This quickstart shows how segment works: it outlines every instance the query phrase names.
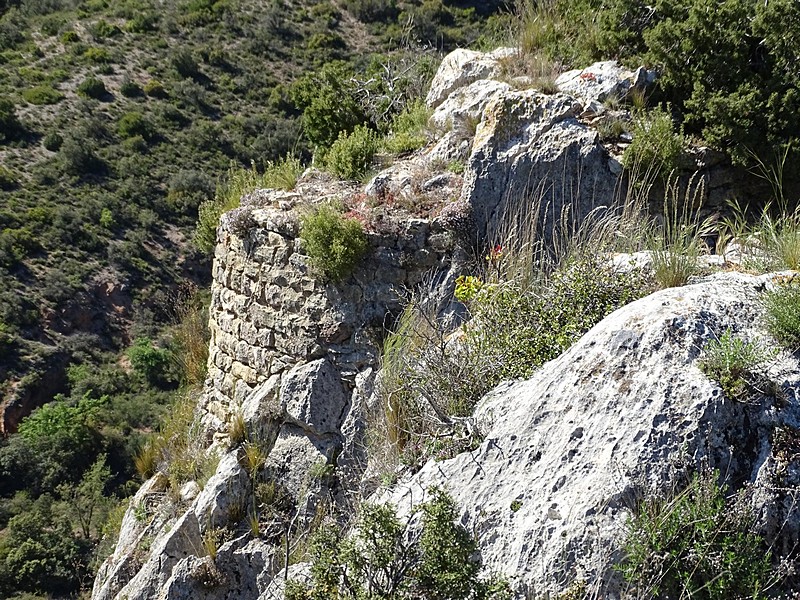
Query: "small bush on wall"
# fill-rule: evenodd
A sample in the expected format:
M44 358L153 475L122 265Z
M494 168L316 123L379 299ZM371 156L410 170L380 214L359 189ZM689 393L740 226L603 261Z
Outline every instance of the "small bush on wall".
M361 223L355 219L344 218L332 205L321 205L303 218L300 237L313 266L332 281L340 281L349 275L355 268L367 249L367 239Z

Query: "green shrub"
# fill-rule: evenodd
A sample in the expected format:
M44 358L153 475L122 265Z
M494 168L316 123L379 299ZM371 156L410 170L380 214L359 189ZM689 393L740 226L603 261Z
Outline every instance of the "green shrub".
M167 95L164 87L162 83L155 79L151 79L146 82L143 88L144 93L148 96L156 98L163 98Z
M0 51L13 49L26 40L26 32L31 28L22 12L15 6L7 5L8 10L0 11L0 30Z
M427 141L426 129L430 115L430 111L422 100L417 100L407 105L403 111L395 117L391 125L391 132L383 142L383 146L389 153L400 154L416 150L424 146Z
M297 82L291 89L292 100L303 113L302 117L303 131L313 146L323 149L329 148L337 139L341 132L350 133L359 125L367 121L367 116L356 96L356 90L353 78L354 74L341 61L327 64L315 73L307 75Z
M340 281L349 275L355 268L367 249L368 243L361 223L355 219L344 218L336 209L329 205L324 204L317 207L302 218L300 238L313 266L332 281Z
M793 352L800 349L800 286L793 284L785 284L777 287L773 291L767 292L765 297L766 315L766 322L768 330L783 346Z
M5 98L0 98L0 144L14 139L24 130L16 115L16 108L13 102Z
M727 398L734 400L747 401L754 393L758 393L758 383L765 378L758 371L771 357L771 353L758 343L746 341L733 335L730 330L726 330L718 339L710 341L703 349L703 354L699 361L699 367L704 374L719 383Z
M646 113L639 113L633 118L632 129L633 139L623 155L623 165L637 174L659 175L664 182L681 164L681 160L684 155L684 149L687 144L681 131L676 133L672 118L668 112L660 108L656 108Z
M346 9L358 19L366 23L391 20L398 15L398 9L395 0L346 0L345 5Z
M60 149L63 142L62 136L56 132L50 131L44 136L43 140L43 144L44 148L52 152L56 152Z
M25 101L34 105L50 105L55 104L63 100L64 96L62 93L50 86L39 86L27 89L22 92L22 96Z
M639 505L629 523L624 546L625 558L620 567L622 574L633 587L632 597L693 598L700 600L727 600L731 598L764 598L772 576L769 551L763 539L754 533L756 517L745 496L726 498L724 490L718 483L719 472L709 472L693 476L685 489L670 496L645 498Z
M60 37L60 41L64 44L70 44L82 41L81 40L77 32L72 30L68 30L63 33Z
M117 26L107 22L103 19L99 19L91 28L91 33L94 39L99 41L109 37L112 37L120 34L121 30Z
M145 33L150 31L154 31L157 27L160 16L154 12L141 12L129 18L125 25L125 30L132 33Z
M155 135L155 129L148 119L142 113L134 112L129 112L122 115L117 125L117 133L124 139L140 136L146 141L150 141Z
M19 183L19 179L15 172L10 169L0 165L0 190L8 191L16 188Z
M707 0L685 0L673 2L657 12L653 24L644 34L649 56L662 70L661 88L685 106L688 123L710 143L731 151L735 159L747 163L749 150L766 156L772 149L800 137L800 125L794 117L800 109L800 74L792 66L797 60L795 49L800 43L800 32L785 25L800 19L800 5L789 0L766 3L753 3L746 0L729 0L710 13Z
M120 85L120 93L124 96L128 98L133 98L139 96L143 91L141 87L133 80L126 76L122 81Z
M85 141L79 141L71 137L64 140L59 151L64 169L68 174L80 176L100 172L104 167L103 163L97 156L92 146Z
M196 77L199 73L199 67L191 51L186 48L179 48L171 57L171 61L173 66L179 75L184 78L189 78Z
M558 356L604 317L618 308L646 294L650 286L641 273L619 271L610 266L600 257L579 256L570 260L550 276L526 286L514 281L510 281L485 288L470 305L476 321L467 328L467 341L480 349L492 367L486 383L490 387L503 379L528 377L537 367Z
M349 180L361 178L370 168L374 155L380 147L380 140L378 134L367 126L361 125L355 128L352 133L348 134L342 132L324 156L323 165L326 170L340 178Z
M267 188L286 190L294 190L298 179L303 171L303 165L299 159L288 154L285 157L275 162L268 162L263 175L263 186Z
M152 385L162 385L170 379L170 356L168 351L154 346L149 338L143 337L136 339L127 352L128 357L135 371L140 374Z
M90 47L83 52L82 57L93 63L102 64L113 62L111 56L107 50L103 48L94 47Z
M458 278L455 296L467 304L472 319L464 324L459 344L450 344L452 325L430 314L412 301L384 343L381 384L378 390L382 400L381 407L369 419L368 441L389 471L396 469L398 462L417 467L429 456L445 458L470 449L479 439L453 425L453 417L470 417L479 399L502 380L529 377L537 367L558 356L610 312L646 294L650 286L641 273L616 271L598 256L576 255L550 276L542 274L533 282L511 279L498 283L484 281L474 276ZM489 256L498 262L514 260L497 249ZM503 267L495 263L486 279L491 281Z
M477 543L462 526L454 524L457 516L455 503L445 492L433 487L428 492L431 499L414 510L421 515L421 532L410 535L397 517L394 508L388 505L363 505L353 535L346 539L334 524L325 524L314 534L309 549L311 561L311 588L299 582L287 586L287 598L308 598L312 600L354 600L362 598L408 600L421 597L436 600L482 599L507 597L509 587L503 581L479 579L481 563L474 558L477 551Z
M82 96L87 98L102 99L108 94L108 92L103 81L92 76L90 76L80 83L77 88L77 93Z

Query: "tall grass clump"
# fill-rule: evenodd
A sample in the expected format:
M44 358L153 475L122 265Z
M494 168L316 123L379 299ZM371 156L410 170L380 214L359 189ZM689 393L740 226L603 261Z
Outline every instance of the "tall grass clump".
M635 210L597 211L580 225L572 224L564 211L561 222L550 227L537 223L541 202L533 209L511 209L493 239L500 240L479 256L477 274L458 278L454 297L465 305L467 314L461 326L437 314L436 309L419 299L410 301L393 331L386 338L379 391L383 400L370 422L371 439L382 448L377 454L388 457L389 468L397 462L416 466L426 455L445 457L473 446L477 437L469 421L477 401L501 380L527 377L542 364L560 355L607 314L647 293L651 285L642 271L616 269L607 255L619 242L619 236L632 235L640 220ZM432 289L417 298L433 297Z
M184 393L177 398L161 427L159 433L150 438L135 459L135 465L141 477L146 478L158 471L166 474L173 489L179 489L182 484L191 480L198 482L202 487L215 470L218 460L216 455L208 453L202 425L195 413L195 400L191 393Z
M664 198L663 220L650 226L646 242L651 254L655 279L660 288L678 287L686 284L689 278L699 271L699 258L706 250L704 239L714 233L714 226L710 219L700 219L699 208L702 204L704 189L703 181L694 175L684 187L676 176L667 182Z
M185 298L179 298L175 308L175 325L172 332L171 357L177 368L182 385L192 388L196 388L204 383L207 371L207 364L209 353L210 332L208 326L207 298L202 293Z
M551 60L557 60L570 67L575 67L592 62L600 56L603 45L602 34L597 19L593 17L597 11L586 1L548 0L534 2L527 0L519 0L516 5L516 11L518 16L517 45L524 56L544 57Z
M289 154L288 153L285 157L275 162L271 161L267 163L262 179L262 187L289 191L294 189L301 174L303 173L304 167L300 159Z
M790 213L782 211L776 216L771 215L769 204L764 210L760 218L750 229L750 233L745 239L745 243L749 248L748 258L749 265L763 271L786 269L800 270L800 215L797 211Z
M734 400L746 401L757 391L757 383L764 378L761 369L773 354L759 343L745 340L734 335L730 330L726 330L719 338L710 341L703 349L703 353L699 361L699 366L702 372L719 383L727 398Z

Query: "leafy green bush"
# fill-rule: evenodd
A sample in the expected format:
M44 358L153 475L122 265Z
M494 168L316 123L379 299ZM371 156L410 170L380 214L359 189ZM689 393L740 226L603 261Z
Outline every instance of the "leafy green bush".
M434 487L429 492L431 499L417 508L415 512L422 513L421 531L409 532L397 517L394 509L387 505L362 505L360 515L352 536L346 539L334 524L323 525L313 536L309 550L311 561L311 588L297 582L287 586L286 599L336 600L369 598L402 600L420 597L441 600L504 598L509 596L508 585L501 581L479 579L481 563L473 558L477 551L477 543L462 526L454 524L457 517L455 502L444 492Z
M155 129L148 119L142 113L136 112L129 112L122 115L117 125L118 134L124 139L136 136L140 136L146 141L152 140L155 135Z
M0 98L0 144L15 139L22 131L22 127L16 115L16 108L13 102L5 98Z
M292 99L299 109L303 110L302 121L304 133L313 145L323 149L329 148L337 139L341 132L350 133L359 125L367 121L367 115L357 99L355 86L352 82L353 74L343 62L328 63L318 71L304 77L291 88Z
M641 112L635 115L633 122L633 139L623 155L623 163L625 167L636 172L640 175L659 175L664 182L673 171L680 167L687 143L684 138L682 132L676 132L672 118L668 112L661 108L656 108L649 112Z
M771 356L762 345L754 342L748 342L733 335L730 330L726 330L718 339L710 341L703 349L703 354L699 361L699 366L702 372L719 383L727 398L734 400L747 401L757 390L757 383L764 378L758 371Z
M77 593L83 581L89 574L85 559L88 554L89 542L73 535L71 522L60 517L51 497L43 496L27 511L15 516L9 521L7 530L0 541L0 592L5 597L17 597L14 592L19 591L37 594L49 590L61 594Z
M59 151L66 172L73 175L86 175L99 172L103 167L102 161L98 158L90 144L85 141L79 141L71 137L64 140Z
M695 598L705 600L727 600L731 598L765 598L771 576L770 553L762 539L754 533L755 515L744 496L726 498L724 490L718 483L719 472L695 474L684 490L667 497L649 497L640 503L629 523L624 548L626 556L620 569L625 579L633 585L635 597Z
M90 62L103 65L113 62L111 55L105 48L89 47L82 54L83 58Z
M152 341L148 338L142 337L136 339L129 349L127 353L131 363L135 371L140 374L151 384L157 386L162 385L169 381L171 375L170 370L171 363L169 351L153 346Z
M180 76L186 78L196 77L199 73L199 67L191 51L186 48L180 48L172 55L171 60L173 66Z
M19 180L16 174L12 170L0 165L0 190L10 191L18 186Z
M397 4L395 0L346 0L345 5L346 9L358 19L366 23L389 20L395 17L398 12Z
M426 129L430 115L430 111L422 100L417 100L407 105L403 111L394 118L391 127L391 132L383 142L384 147L389 153L400 154L415 150L424 146L427 141Z
M486 287L470 304L475 320L466 330L468 343L479 347L492 367L487 384L490 388L502 379L528 377L535 368L558 356L593 326L614 310L646 294L650 286L642 273L619 271L608 265L601 257L579 256L564 264L561 268L541 282L523 286L513 281Z
M340 281L349 275L355 268L367 249L368 243L361 223L355 219L345 218L329 204L318 205L312 212L302 217L300 238L313 266L332 281Z
M49 131L44 137L42 141L43 147L48 150L52 152L56 152L60 149L63 142L63 137L58 133L53 131Z
M128 98L133 98L138 96L142 93L142 89L136 82L126 76L120 84L120 93L124 96Z
M122 31L115 25L110 23L103 19L100 19L95 23L91 29L91 34L95 40L100 41L106 38L113 37L119 35Z
M63 33L60 37L60 41L64 44L69 44L76 43L81 41L80 37L77 32L72 30L68 30Z
M469 449L478 441L470 432L460 430L457 418L470 416L481 397L503 379L529 377L537 367L561 354L590 328L615 309L646 294L650 285L641 273L616 271L598 256L577 255L552 274L527 283L514 279L500 283L486 282L474 276L459 278L455 296L466 303L472 318L462 326L463 332L458 344L451 343L452 324L428 313L415 303L411 302L384 343L381 384L378 390L382 400L381 406L369 419L368 441L384 463L378 470L394 471L398 462L412 467L419 466L428 457L446 458ZM514 260L497 249L489 255L496 263L492 269L503 270L499 262Z
M90 76L80 83L77 89L77 93L82 96L87 98L102 99L108 92L102 80Z
M162 83L155 79L149 79L145 84L143 88L144 93L148 96L156 98L163 98L167 95L164 87Z
M359 125L349 134L342 132L324 156L323 163L325 170L343 179L357 179L364 175L370 167L373 158L380 146L380 138L375 131L364 125Z
M753 3L746 0L729 0L710 12L707 0L677 0L659 7L643 37L648 49L648 55L663 72L660 85L669 95L684 106L688 124L712 144L732 151L732 155L741 162L747 162L749 151L766 155L777 147L800 137L800 125L794 117L800 109L800 73L790 65L796 64L796 48L800 42L800 32L785 25L800 18L800 5L789 0L765 3ZM639 0L629 3L638 8Z
M791 351L797 351L800 347L800 286L793 284L787 284L779 286L765 295L766 317L766 322L768 330L782 345Z
M50 86L39 86L27 89L22 91L22 96L25 101L34 105L48 105L55 104L63 100L64 96L62 93Z

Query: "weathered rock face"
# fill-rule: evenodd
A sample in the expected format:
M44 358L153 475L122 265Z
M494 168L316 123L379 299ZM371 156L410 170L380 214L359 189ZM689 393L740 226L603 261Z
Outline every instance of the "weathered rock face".
M582 106L574 98L562 94L546 95L534 90L499 93L486 107L474 139L462 190L462 199L470 203L481 237L499 232L501 222L513 220L514 215L526 215L525 219L539 219L546 237L554 222L560 218L563 210L569 210L569 217L579 224L596 206L609 206L614 202L619 170L614 167L595 130L577 121Z
M587 104L595 102L599 103L612 98L623 100L636 89L643 93L656 81L656 73L641 67L635 70L627 69L615 61L602 61L594 64L584 69L577 69L565 72L558 76L555 83L559 91L569 94L582 100Z
M468 85L477 80L496 78L502 71L502 60L514 56L518 51L513 48L500 48L492 52L484 53L463 49L456 50L447 55L439 68L426 97L426 102L430 107L435 108L445 100L452 91Z
M781 400L765 397L747 405L726 399L717 385L701 373L696 363L705 344L729 329L748 340L768 340L763 327L760 295L771 279L724 272L690 286L661 291L618 310L595 327L564 355L542 367L530 380L500 387L483 400L476 414L486 440L477 450L443 462L429 462L418 474L399 484L388 497L402 508L422 500L426 489L435 484L448 490L459 503L467 529L476 533L486 565L536 592L559 591L577 578L598 585L601 597L614 597L619 582L611 568L634 500L643 493L666 489L681 466L691 469L705 466L720 470L734 489L753 482L757 490L754 497L764 531L777 536L779 546L791 547L797 543L800 523L796 502L797 458L781 459L771 443L776 427L797 425L800 414L800 366L796 357L783 354L771 366L770 374L781 386Z

